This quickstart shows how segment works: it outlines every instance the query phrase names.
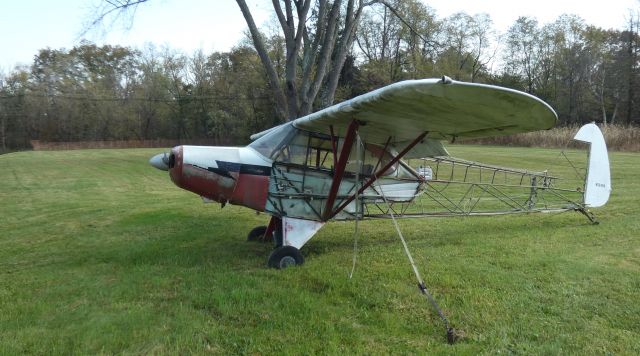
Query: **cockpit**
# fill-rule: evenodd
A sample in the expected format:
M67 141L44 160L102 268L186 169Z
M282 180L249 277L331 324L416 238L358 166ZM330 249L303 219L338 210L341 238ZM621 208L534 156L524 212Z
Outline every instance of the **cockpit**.
M344 171L336 174L345 144L345 139L327 134L298 129L290 122L265 132L248 147L272 161L272 166L267 200L265 211L278 216L284 216L321 221L326 214L327 209L334 209L368 181L376 181L376 185L365 189L356 202L351 202L333 218L340 219L348 219L363 213L363 208L356 209L356 205L380 202L383 194L391 202L407 202L413 200L420 191L422 180L415 171L402 161L391 163L397 153L392 148L363 142L357 139L350 146L350 151L344 167ZM326 206L329 195L333 195L337 198L332 206ZM340 182L337 186L333 183L337 178Z
M280 165L284 164L292 167L331 172L336 166L336 162L344 144L344 139L325 134L297 129L291 122L274 128L268 131L249 145L253 149L265 157ZM360 147L354 144L351 150L345 171L347 175L354 175L360 166L360 174L364 176L372 175L389 162L395 153L392 149L373 144L361 142ZM401 179L416 179L416 174L406 164L400 161L389 168L381 175Z

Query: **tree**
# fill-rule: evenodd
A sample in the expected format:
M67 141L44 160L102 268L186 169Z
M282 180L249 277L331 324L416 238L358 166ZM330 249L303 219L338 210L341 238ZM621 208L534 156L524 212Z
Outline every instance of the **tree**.
M639 58L638 53L640 50L640 15L631 13L628 20L628 28L622 32L622 37L621 39L624 44L624 52L621 53L622 62L625 69L626 103L626 124L629 125L633 122L633 114L634 116L635 103L638 99L637 97L640 93L638 86L639 64L638 62Z
M457 80L464 80L473 82L477 81L477 77L484 71L486 71L486 67L493 58L488 51L493 35L491 28L492 22L488 14L479 14L472 16L465 13L455 13L443 21L443 38L444 50L439 54L438 65L442 72L446 73Z
M16 68L16 69L0 79L0 118L2 145L2 151L19 148L27 148L29 143L28 140L32 136L34 126L28 113L29 99L26 95L28 89L29 72L22 68Z
M287 121L311 112L317 97L321 94L319 107L327 106L333 103L340 73L352 45L356 28L364 8L379 1L348 0L344 5L342 0L271 0L285 40L285 65L284 78L280 78L266 46L264 36L260 31L245 0L236 0L248 26L253 43L267 75L269 86L275 102L277 114L282 120ZM113 14L116 18L134 14L136 7L148 0L106 0L98 11L94 20L90 22L90 26L95 26Z
M259 29L253 21L244 0L236 0L250 27L245 39L228 52L183 54L166 47L156 51L151 45L141 51L121 46L99 46L85 41L69 50L45 48L38 51L31 66L20 67L0 76L0 150L28 147L30 140L67 141L179 138L198 145L205 139L228 145L247 141L249 134L306 114L338 100L344 100L398 80L439 76L445 74L467 81L488 82L529 92L550 103L557 111L561 123L578 123L599 118L606 123L620 122L633 123L640 117L640 62L639 16L632 14L623 30L606 30L587 25L576 16L561 16L555 22L539 27L535 18L519 18L504 37L502 72L493 74L489 67L494 55L487 49L493 38L490 18L483 14L470 16L462 12L441 20L420 0L271 0L275 15L271 24ZM106 0L103 15L132 15L136 7L149 0Z
M114 139L129 135L133 125L127 105L122 105L131 97L137 74L137 52L125 47L104 45L103 47L84 42L70 50L58 50L46 49L40 50L31 67L31 76L28 89L31 94L40 99L38 105L42 110L41 115L36 116L36 121L43 121L39 134L50 140L61 141L70 141L94 139L98 137L105 139Z
M325 0L273 0L272 4L282 30L285 39L286 57L284 83L283 87L264 43L264 37L257 27L245 0L236 0L247 23L256 50L266 71L268 80L281 118L287 121L310 113L318 95L321 91L320 108L333 104L339 80L339 76L353 42L356 29L364 8L379 1L347 0L347 4L343 6L342 0L329 1Z
M614 56L617 45L617 40L620 36L618 31L610 30L606 30L589 25L585 31L586 49L586 54L589 59L589 63L587 67L587 79L590 92L598 104L603 124L614 123L617 115L621 94L620 86L616 83L624 81L621 77L620 72L615 66Z
M386 6L378 9L372 9L364 14L363 18L356 35L356 42L367 68L372 73L379 77L384 84L398 80L402 74L402 64L405 52L401 50L402 38L401 34L402 28L402 24L396 16Z
M524 89L529 93L533 93L536 73L535 68L537 59L536 54L538 53L536 46L539 40L539 33L538 22L536 19L527 17L519 17L514 24L509 29L506 36L506 53L504 53L505 68L508 75L517 76L524 79Z
M495 33L492 28L492 20L488 14L477 14L472 17L470 25L471 29L471 36L469 50L471 63L470 67L471 71L471 76L470 81L474 83L482 72L488 72L487 67L494 57L496 52L495 49L493 52L489 51L491 41L495 39Z
M356 41L363 62L361 67L366 70L368 77L373 83L372 88L407 78L419 78L432 73L434 60L437 50L437 43L435 39L439 31L439 24L432 9L417 0L394 0L383 2L384 7L370 7L364 14L357 32Z

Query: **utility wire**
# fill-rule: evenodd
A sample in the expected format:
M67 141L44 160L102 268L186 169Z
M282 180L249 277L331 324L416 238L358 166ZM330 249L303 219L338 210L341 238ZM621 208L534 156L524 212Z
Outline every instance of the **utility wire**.
M353 276L355 269L358 250L358 232L359 210L360 205L359 195L360 173L362 169L363 164L363 160L361 156L361 151L362 142L358 131L356 131L356 154L358 165L355 177L355 197L356 207L355 211L356 215L355 221L354 240L354 247L352 263L352 268L349 276L350 280Z
M183 100L189 100L234 101L242 100L246 101L261 100L269 100L272 98L268 96L257 96L252 98L232 96L201 96L187 95L179 97L169 98L154 98L132 97L119 97L97 96L92 96L68 94L58 94L28 93L23 94L0 95L0 99L11 99L27 97L42 98L51 98L55 99L59 98L64 99L94 101L108 101L112 102L121 101L138 101L171 103Z

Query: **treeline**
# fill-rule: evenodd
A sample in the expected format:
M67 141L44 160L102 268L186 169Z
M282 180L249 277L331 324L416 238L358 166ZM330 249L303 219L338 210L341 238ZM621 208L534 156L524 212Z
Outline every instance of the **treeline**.
M214 53L208 56L201 52L188 56L166 49L160 51L151 47L142 51L118 46L97 46L87 42L68 50L41 49L30 68L17 69L3 78L0 93L1 136L3 148L23 148L28 146L30 140L52 141L143 140L163 138L174 139L193 139L210 138L213 143L229 144L275 122L260 65L250 47L241 46L228 53Z
M251 42L248 38L229 51L206 54L201 51L188 55L165 48L160 49L150 46L140 49L83 42L71 49L41 49L29 67L17 67L5 74L0 74L0 150L29 148L29 140L52 141L88 141L170 139L209 139L212 144L245 144L250 134L282 122L277 115L265 71ZM576 124L591 121L629 125L638 123L640 117L639 52L638 19L631 17L625 29L604 29L589 25L576 16L566 15L549 24L541 25L533 18L521 17L503 34L497 34L488 15L455 14L446 18L438 18L433 10L418 1L393 1L394 11L387 7L369 7L362 16L350 54L342 70L335 96L336 103L398 80L447 76L458 80L495 84L528 92L545 100L558 112L561 124ZM265 40L271 59L278 66L281 79L285 76L285 39L278 33L266 33Z

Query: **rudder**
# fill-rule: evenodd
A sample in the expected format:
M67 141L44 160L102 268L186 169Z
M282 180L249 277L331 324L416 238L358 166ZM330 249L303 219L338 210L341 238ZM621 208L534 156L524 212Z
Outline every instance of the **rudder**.
M605 205L609 198L612 189L611 185L610 170L609 162L606 144L602 133L596 124L590 123L581 127L574 137L574 140L585 142L590 144L587 176L585 181L584 204L588 207L600 207Z

